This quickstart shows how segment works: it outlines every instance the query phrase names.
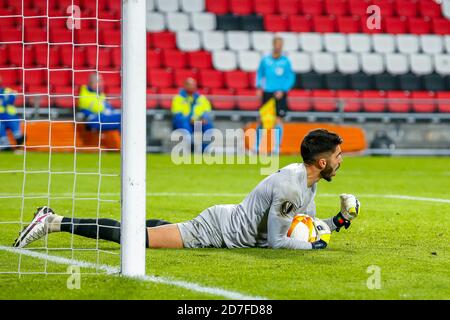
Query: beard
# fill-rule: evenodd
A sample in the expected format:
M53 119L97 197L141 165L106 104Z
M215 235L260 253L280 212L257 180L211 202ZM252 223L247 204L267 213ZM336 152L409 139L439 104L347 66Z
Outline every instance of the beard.
M322 178L327 181L330 182L332 180L333 172L339 168L341 166L339 165L335 168L337 169L333 169L333 167L327 163L327 165L320 173Z

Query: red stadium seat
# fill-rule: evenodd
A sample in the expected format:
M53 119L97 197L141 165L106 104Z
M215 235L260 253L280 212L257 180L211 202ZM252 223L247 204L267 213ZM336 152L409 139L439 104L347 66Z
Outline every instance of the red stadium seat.
M223 15L229 13L229 5L228 0L206 0L206 11L213 13L217 15Z
M94 29L78 29L80 30L75 30L75 34L74 35L76 44L90 44L94 45L98 43L97 35L97 31Z
M224 72L225 86L231 89L245 89L249 87L249 78L247 73L246 72L237 70L238 71L234 71Z
M61 47L60 45L61 62L63 66L72 68L76 70L79 69L85 69L86 67L86 51L85 47L74 47L71 45L62 45ZM73 67L72 65L73 62Z
M433 34L446 35L450 34L450 21L444 18L435 18L431 20L432 28L432 32Z
M25 28L24 37L24 41L30 43L43 43L47 42L47 32L45 28L35 27L31 28Z
M367 14L367 8L370 4L371 3L367 0L348 0L349 11L351 15L356 15L361 17L365 17Z
M155 95L156 93L157 95L157 89L155 88L147 88L147 104L146 102L147 109L154 109L157 107L158 103L158 101Z
M343 33L359 33L361 30L361 25L360 18L357 16L351 16L353 17L345 16L340 16L338 17L337 18L337 26L338 32Z
M111 10L116 11L120 13L121 11L122 6L122 2L119 0L109 0L107 6L108 9Z
M8 48L9 64L12 66L22 67L24 62L25 68L30 68L35 67L35 56L32 45L27 45L23 46L20 44L13 44L6 47Z
M103 70L111 70L111 48L101 48L103 47L98 48L97 46L87 46L86 49L86 59L88 67L90 67L94 69Z
M114 69L120 69L121 67L121 48L115 47L112 48L111 58L112 66ZM148 60L147 61L148 63Z
M311 32L312 30L312 25L311 18L307 16L295 15L289 15L288 20L289 30L293 32Z
M74 74L74 84L77 88L76 90L78 91L78 87L80 87L82 85L87 85L88 83L89 75L93 73L92 71L75 71ZM78 92L76 93L78 94Z
M121 99L121 88L119 87L108 86L110 87L106 87L105 92L107 101L111 104L112 107L116 109L120 109L122 104Z
M409 93L408 93L404 91L388 91L387 94L388 101L387 108L389 112L395 112L406 113L410 111L410 104Z
M152 43L154 48L163 49L175 49L176 47L176 38L174 33L170 32L155 32L157 33L152 33Z
M159 105L164 109L171 109L172 101L173 97L178 94L179 90L180 89L172 88L161 88L163 89L159 89L159 94L164 95L163 97L160 97L159 101Z
M48 108L49 106L49 88L45 85L27 85L25 94L26 100L28 105L35 106L36 104L41 108Z
M347 15L348 11L348 5L347 0L325 0L325 13L331 15L339 16L343 16Z
M50 82L49 80L50 85L52 88L57 87L67 87L72 85L72 72L68 70L53 70L49 72Z
M433 18L437 18L442 16L442 12L440 4L436 3L438 2L434 0L419 0L419 11L422 16L427 17Z
M344 112L357 112L361 111L361 103L359 100L361 95L359 91L353 90L341 90L336 92L338 93L336 94L337 98L340 98L344 106Z
M212 68L212 60L211 53L207 51L195 51L191 52L187 52L187 60L188 66L192 68L205 69Z
M264 18L264 27L265 31L276 32L283 32L288 30L288 20L286 16L282 15L278 15L270 14L271 15L266 15Z
M7 47L5 46L0 46L0 67L3 67L8 65L8 56Z
M17 20L15 17L2 17L0 11L0 28L13 28L17 26L18 25ZM21 23L20 21L19 26Z
M412 17L408 19L408 28L410 33L415 34L427 34L431 32L430 21L430 20L431 19L427 18Z
M295 15L296 14L301 13L300 6L300 0L276 0L277 11L281 14L291 15Z
M313 102L313 108L315 111L326 112L331 112L336 111L337 107L335 99L336 95L335 91L331 90L315 90L312 92Z
M196 70L190 69L175 69L174 72L174 82L176 87L183 87L184 85L185 80L188 78L192 78L198 81L198 73Z
M223 88L224 83L223 74L222 72L214 70L208 69L201 69L199 73L199 83L201 87L206 88L214 89L215 88Z
M72 94L73 87L71 86L64 86L60 87L52 87L52 92L51 92L54 96L50 97L51 104L57 106L55 107L68 108L73 108L75 104L75 99ZM75 90L74 95L78 94Z
M52 29L51 27L49 37L50 43L72 43L73 41L72 31L69 30L65 28Z
M233 110L236 104L235 102L234 95L234 91L231 89L212 89L208 98L210 99L212 106L214 110Z
M6 28L0 28L0 41L5 42L21 42L22 40L22 31L20 28L16 27Z
M249 15L254 13L254 0L229 0L230 8L232 13L238 15Z
M310 101L311 93L309 90L302 90L294 89L290 91L289 90L287 99L288 105L289 110L303 112L309 111L311 109L311 105Z
M148 83L150 87L165 88L169 88L173 86L173 73L170 71L166 69L148 69L147 71L147 75Z
M308 14L314 16L320 15L323 14L324 10L324 5L323 0L302 0L300 1L301 3L302 11L304 14Z
M375 91L370 90L366 91L362 91L362 98L368 100L363 100L363 107L364 111L369 112L384 112L385 110L385 93L382 91Z
M164 66L172 68L185 68L186 66L186 55L184 52L177 50L163 50L162 55L162 61Z
M59 68L61 67L60 48L57 46L51 45L49 51L49 47L46 43L42 45L34 45L33 47L35 59L35 64L40 67ZM48 52L50 53L48 57Z
M441 101L438 100L438 111L444 113L450 113L450 92L438 92L436 96L438 98L436 99L441 99Z
M264 15L277 13L276 12L276 5L275 0L256 0L254 3L254 10L256 14Z
M121 76L119 72L102 72L101 74L103 77L105 86L110 87L120 87L121 85Z
M395 0L372 0L372 4L375 5L377 5L380 9L382 17L392 16L394 13L394 1L397 1Z
M36 70L24 70L24 77L23 82L25 86L26 89L30 86L43 86L47 84L47 70L43 70L40 69Z
M255 89L241 89L237 90L237 103L238 109L243 110L258 110L261 106L261 99L257 97Z
M363 33L375 34L379 33L383 33L385 28L384 23L383 24L384 19L383 18L381 19L380 28L372 28L374 29L368 27L367 20L364 16L360 21L361 23L361 29Z
M412 109L414 112L427 113L431 113L435 111L436 109L436 105L435 96L434 92L430 91L416 91L411 93L412 101Z
M23 24L25 28L25 29L32 28L44 28L46 25L47 20L43 18L26 18L28 19L24 19ZM20 24L21 26L21 23Z
M396 15L401 16L409 17L413 17L417 16L417 3L416 1L406 0L396 0L394 3L394 10L396 14Z
M22 72L21 70L19 74L19 70L13 69L9 69L5 70L0 70L0 75L2 79L2 85L7 86L16 85L20 83L21 83Z
M407 21L405 17L387 17L383 20L385 24L385 29L386 33L393 34L402 34L407 33Z
M104 45L120 45L121 43L121 31L119 30L102 30L101 32L100 30L100 35L99 44Z
M157 49L153 49L155 50L147 50L147 68L160 68L162 64L161 61L161 50Z
M332 16L314 16L313 19L313 28L315 32L328 33L332 33L336 31L336 21L334 17Z

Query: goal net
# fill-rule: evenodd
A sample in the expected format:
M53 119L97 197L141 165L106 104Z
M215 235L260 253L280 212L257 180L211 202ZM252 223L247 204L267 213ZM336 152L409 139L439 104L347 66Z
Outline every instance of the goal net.
M145 101L145 0L139 0L129 4L118 0L0 0L0 262L0 273L35 274L67 273L67 264L90 265L88 272L105 272L104 266L118 266L122 263L122 271L130 275L143 273L142 253L144 230L141 237L133 238L134 231L144 229L145 197L142 192L142 183L138 183L139 191L121 183L125 173L127 181L136 182L137 172L143 164L145 173ZM84 238L68 233L49 234L22 249L13 249L12 245L18 234L33 218L37 207L48 206L58 214L66 217L89 218L112 218L126 223L128 230L122 231L122 247L114 243ZM137 210L131 203L134 193L139 197L144 196L134 220L126 221L126 210ZM137 267L131 267L129 273L123 264L128 256L137 254L138 258ZM139 67L129 64L132 49ZM137 16L131 30L128 22L131 15ZM133 78L143 81L143 88L132 83ZM144 38L144 50L136 41ZM133 109L125 114L129 104L134 104ZM104 114L117 116L103 118ZM129 251L124 252L124 242ZM143 186L145 194L145 177Z

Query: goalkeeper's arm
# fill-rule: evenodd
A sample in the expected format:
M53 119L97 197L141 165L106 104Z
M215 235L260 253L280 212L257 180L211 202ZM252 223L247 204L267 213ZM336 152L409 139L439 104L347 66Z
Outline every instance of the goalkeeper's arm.
M341 227L345 227L345 230L349 228L352 220L356 218L359 214L360 210L360 203L358 199L354 195L348 194L341 194L340 197L341 205L341 209L336 216L323 220L329 227L331 231L335 231L339 232Z

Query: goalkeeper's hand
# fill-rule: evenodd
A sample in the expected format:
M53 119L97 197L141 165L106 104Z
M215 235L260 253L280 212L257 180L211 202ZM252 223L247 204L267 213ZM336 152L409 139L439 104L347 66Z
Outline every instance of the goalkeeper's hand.
M312 244L312 249L325 249L327 246L327 242L323 241L325 240L319 239L321 240L316 241L310 244Z
M336 230L338 233L341 227L345 227L345 230L349 228L352 220L356 218L359 214L360 210L360 203L358 199L354 195L348 194L341 194L340 197L341 205L341 209L339 213L333 218L333 223L337 226Z

